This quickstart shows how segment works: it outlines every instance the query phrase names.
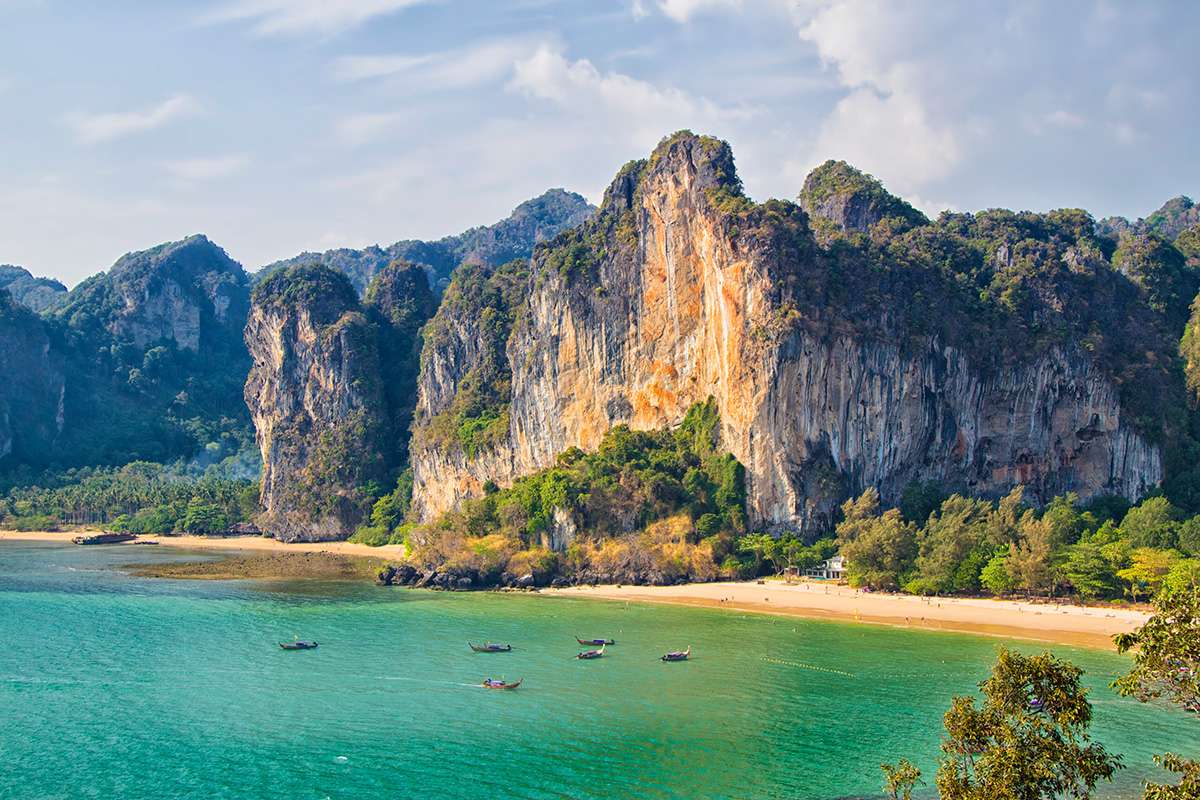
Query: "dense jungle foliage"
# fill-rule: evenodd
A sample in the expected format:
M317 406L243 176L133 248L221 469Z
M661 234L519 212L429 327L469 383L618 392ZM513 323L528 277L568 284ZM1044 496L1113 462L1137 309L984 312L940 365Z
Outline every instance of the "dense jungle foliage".
M162 534L176 532L207 534L224 532L233 523L252 520L257 511L257 483L217 466L199 474L182 464L168 466L147 462L135 462L120 468L81 468L26 477L17 485L0 485L0 526L18 530L55 530L63 524L102 526L110 530Z
M874 488L844 503L836 534L839 551L846 558L849 581L856 586L921 594L973 594L1045 596L1073 595L1087 602L1118 599L1145 600L1163 590L1200 581L1200 515L1190 517L1161 496L1151 497L1132 507L1119 498L1102 499L1084 507L1073 494L1057 497L1040 510L1024 506L1020 486L997 502L950 495L923 518L932 487L921 487L921 498L912 493L908 513L902 508L882 509Z

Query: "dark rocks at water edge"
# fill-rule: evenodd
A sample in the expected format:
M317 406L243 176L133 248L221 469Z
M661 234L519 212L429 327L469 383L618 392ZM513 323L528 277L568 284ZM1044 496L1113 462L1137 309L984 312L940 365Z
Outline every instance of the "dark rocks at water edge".
M460 591L480 589L519 589L560 588L579 585L621 585L662 586L688 583L685 577L669 577L660 572L619 571L610 573L586 570L571 576L556 576L528 573L517 575L507 572L496 575L481 575L478 571L447 566L427 569L420 569L409 564L390 564L380 570L375 582L382 586L401 586L451 591Z

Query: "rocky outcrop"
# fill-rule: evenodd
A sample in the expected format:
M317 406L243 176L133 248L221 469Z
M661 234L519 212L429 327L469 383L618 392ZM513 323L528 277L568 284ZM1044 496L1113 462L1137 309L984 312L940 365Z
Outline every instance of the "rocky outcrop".
M66 294L67 289L61 282L49 278L35 277L27 270L14 265L0 265L0 289L6 289L14 301L38 313L47 310Z
M1171 199L1158 209L1145 218L1132 222L1122 217L1110 217L1097 222L1098 233L1115 238L1125 234L1155 234L1169 241L1176 241L1187 229L1200 224L1200 204L1195 203L1191 198L1182 195Z
M206 466L251 445L250 418L240 394L250 362L241 336L248 308L249 288L246 273L217 246L201 235L122 256L108 271L91 276L53 304L44 314L56 344L69 368L64 402L65 426L58 451L43 457L61 464L124 464L137 459L160 462L197 458Z
M927 222L923 214L904 201L888 193L877 179L856 169L845 162L829 160L815 169L807 176L799 197L800 206L811 219L827 221L841 231L869 232L871 227L885 218L894 218L904 224L917 225Z
M45 324L27 309L18 304L0 287L0 374L5 378L0 383L0 469L13 464L29 463L36 464L45 463L49 454L53 453L64 424L63 404L65 377L61 355L53 350Z
M372 498L366 493L367 485L390 486L406 455L408 426L415 400L420 329L433 312L434 302L423 269L398 261L379 273L362 303L346 276L325 266L301 266L278 272L256 288L244 339L254 361L244 389L263 459L260 499L264 511L259 524L272 535L288 541L346 538L366 517Z
M361 491L368 481L385 479L386 464L376 445L390 438L375 329L361 310L356 292L343 274L325 267L299 266L277 273L256 288L244 338L254 363L245 385L245 399L252 415L263 462L260 497L263 512L258 524L266 531L285 542L346 538L362 520L371 500Z
M208 339L227 340L243 326L247 315L249 294L248 279L240 265L228 257L225 252L201 234L180 241L125 255L100 277L97 288L107 293L106 303L111 310L107 324L110 333L119 340L130 342L142 350L165 341L184 351L199 352Z
M1133 426L1112 376L1071 341L1033 346L978 340L955 324L930 325L906 309L915 293L886 270L845 263L846 254L819 248L799 207L774 201L757 207L743 196L725 143L682 133L663 142L648 161L628 165L612 184L597 218L536 252L507 337L501 379L511 378L511 391L501 398L503 431L472 452L448 439L421 435L444 415L487 353L478 346L478 306L446 304L431 327L450 333L428 343L423 358L413 449L414 509L426 520L481 492L489 480L502 485L550 464L568 447L592 449L616 423L647 430L678 424L689 407L713 395L720 407L722 444L747 467L748 513L753 524L811 531L827 529L838 502L870 485L893 502L910 480L935 480L976 494L999 495L1021 482L1035 502L1070 489L1086 498L1110 492L1136 498L1163 479L1161 449ZM845 229L860 230L899 210L908 226L922 223L894 198L879 198L875 182L866 201L858 189L835 201L809 193L808 207Z
M494 267L517 258L527 258L537 244L551 239L561 231L578 226L596 211L581 195L561 189L551 189L539 196L521 203L509 217L492 225L473 228L462 233L433 241L403 240L387 247L374 246L363 249L340 248L320 253L305 252L295 257L264 266L254 277L258 282L277 270L300 264L321 264L343 271L362 294L376 275L392 262L398 260L420 265L427 271L431 286L439 293L448 285L452 271L464 262Z

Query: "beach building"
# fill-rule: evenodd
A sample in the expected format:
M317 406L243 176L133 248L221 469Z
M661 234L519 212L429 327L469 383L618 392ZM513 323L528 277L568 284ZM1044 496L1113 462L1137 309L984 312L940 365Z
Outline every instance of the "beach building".
M837 555L822 562L817 567L808 569L805 572L806 577L816 578L830 580L842 580L845 576L845 561L842 555Z

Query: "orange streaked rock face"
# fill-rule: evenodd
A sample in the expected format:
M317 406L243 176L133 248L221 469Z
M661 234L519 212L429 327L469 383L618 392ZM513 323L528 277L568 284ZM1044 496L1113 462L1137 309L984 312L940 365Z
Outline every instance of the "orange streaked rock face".
M607 192L600 214L577 237L536 252L505 355L512 379L508 431L499 443L469 458L462 450L413 442L414 508L426 520L479 493L489 479L501 485L551 464L567 447L593 448L614 424L650 430L680 423L689 407L712 396L720 406L722 443L747 467L748 515L753 524L815 531L828 525L843 498L873 484L890 501L912 480L939 479L979 494L1000 494L1025 481L1034 500L1072 489L1085 497L1109 492L1134 497L1162 480L1162 454L1123 420L1116 389L1088 356L1066 347L1053 347L1006 370L984 370L963 350L929 335L915 344L887 334L887 310L878 308L875 327L853 325L813 299L811 285L837 280L797 206L756 207L740 195L727 145L713 139L680 134L664 142L649 161L624 169ZM447 407L457 380L470 366L472 320L444 319L445 329L465 334L424 352L416 429ZM587 256L566 269L560 251L581 240Z

